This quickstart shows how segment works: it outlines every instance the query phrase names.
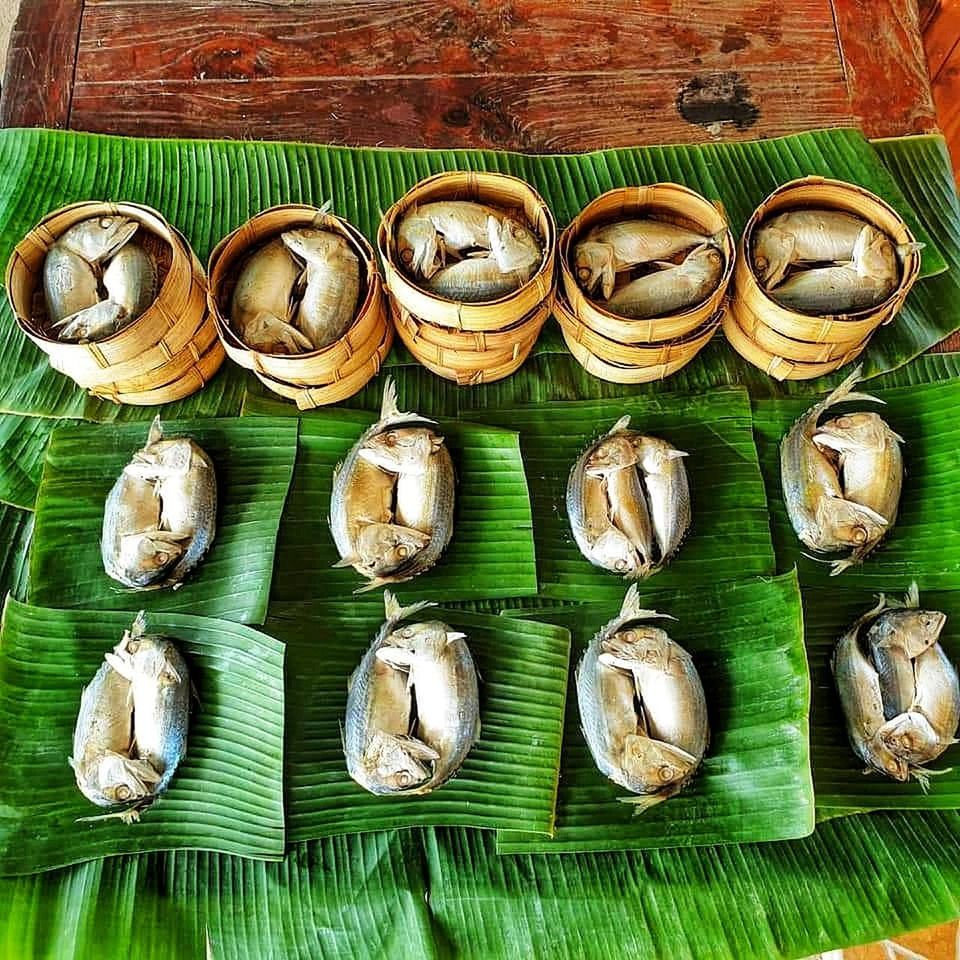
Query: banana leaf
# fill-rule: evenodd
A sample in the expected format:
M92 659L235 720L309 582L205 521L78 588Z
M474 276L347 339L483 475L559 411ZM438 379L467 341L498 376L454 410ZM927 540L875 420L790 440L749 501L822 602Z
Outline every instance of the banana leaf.
M38 488L43 466L43 458L50 434L61 421L48 418L20 417L9 415L0 415L0 502L27 510L34 508Z
M18 599L25 599L27 591L28 571L28 554L34 526L34 518L33 513L0 503L0 595L6 596L8 592Z
M831 410L870 409L878 412L905 441L902 448L905 474L898 519L877 550L861 564L840 574L843 586L864 589L882 589L902 593L914 578L922 590L947 590L960 588L960 555L948 535L957 513L957 492L960 488L960 461L956 453L960 440L960 423L956 415L960 399L960 378L879 390L867 389L886 404L882 406L862 402L838 406ZM831 581L829 564L811 558L792 529L783 503L779 461L779 443L793 422L811 406L810 397L754 401L754 431L770 509L770 519L779 570L797 566L802 585L820 587Z
M147 425L139 422L109 425L67 424L54 431L48 450L36 508L36 525L30 560L30 601L39 605L112 609L174 610L250 623L262 623L266 613L277 533L296 455L297 421L290 419L230 419L165 422L166 436L190 435L207 451L215 465L218 481L218 524L213 546L196 571L177 590L134 591L107 577L100 556L100 540L105 498L125 465L146 440Z
M672 563L641 586L643 590L707 581L729 580L772 573L774 564L763 488L752 438L748 396L743 388L726 388L692 396L668 394L611 401L558 402L507 409L488 409L484 419L519 430L535 520L534 532L539 578L543 595L557 598L619 602L624 594L624 581L612 573L593 566L582 556L571 535L565 505L566 486L571 467L588 444L608 430L623 414L630 413L632 429L661 437L689 454L684 461L689 477L693 517L691 531Z
M77 819L105 813L81 796L68 764L81 691L134 618L132 612L68 611L31 607L8 598L4 611L0 657L0 736L4 745L4 776L0 783L0 874L32 873L81 861L119 854L182 848L204 849L261 858L280 858L284 848L282 777L283 745L283 646L272 638L237 624L178 614L149 614L148 629L175 638L187 661L199 701L192 714L187 754L166 792L143 815L140 823L127 825L116 819L80 823Z
M434 601L535 594L537 587L530 504L516 433L476 424L441 420L438 428L447 439L457 478L453 539L436 566L400 587L406 603L421 599ZM377 415L337 408L315 411L301 417L296 471L280 528L273 581L272 600L284 602L343 601L366 582L353 568L332 568L339 559L328 525L332 480L335 467ZM285 403L250 397L243 409L248 414L295 412ZM431 405L414 408L406 395L401 393L401 407L433 416ZM379 594L368 598L378 612L383 612Z
M812 683L811 750L817 809L831 810L838 807L869 809L939 809L960 807L960 745L951 746L929 769L949 771L931 777L929 790L924 790L918 782L899 783L876 773L864 774L865 764L854 754L847 739L842 710L830 668L830 657L837 642L858 617L874 605L875 597L867 590L819 587L806 593L804 600L805 636ZM947 624L941 637L941 645L954 663L960 663L960 591L920 591L921 607L947 613Z
M808 742L809 678L804 650L800 595L794 573L771 579L758 579L697 589L696 593L654 590L643 594L643 605L678 618L663 625L672 638L691 653L706 691L711 740L703 765L684 792L638 815L619 799L630 795L599 773L583 737L573 668L570 675L554 839L497 832L497 853L571 853L764 841L805 836L814 829L814 799ZM506 617L529 616L568 627L572 635L572 658L575 665L592 638L619 610L619 604L589 604L571 610L505 611Z
M550 834L553 826L567 681L570 634L564 627L444 609L428 612L465 634L480 677L481 733L456 777L424 797L378 797L366 792L347 775L341 739L347 696L347 682L384 621L384 613L369 604L313 604L307 609L273 603L266 629L287 644L287 829L290 840L307 840L331 835L424 825L455 825ZM405 591L398 598L407 603Z
M484 151L371 150L291 144L127 139L78 133L35 130L0 131L0 262L5 262L14 245L46 212L65 203L94 198L141 201L160 210L185 235L203 261L220 238L262 208L284 202L333 203L334 211L350 219L372 240L382 211L420 178L445 169L483 169L515 174L528 180L539 190L563 226L592 198L614 186L670 180L684 183L723 203L737 233L758 203L780 183L810 173L857 181L892 202L924 243L923 274L941 273L947 264L921 220L911 209L895 179L868 142L855 130L816 131L767 141L621 149L582 155L537 157ZM90 399L68 379L50 369L43 354L14 329L9 305L0 305L0 328L9 334L0 339L0 411L29 415L111 419L118 413L110 404ZM866 358L872 370L901 364L960 325L957 306L936 299L936 310L921 302L916 317L899 326L895 345L885 347L886 330L871 345ZM164 417L190 418L236 414L234 385L251 380L233 370L220 373L188 408L163 409ZM130 411L125 417L147 418L145 411ZM910 164L903 164L902 177L911 178Z

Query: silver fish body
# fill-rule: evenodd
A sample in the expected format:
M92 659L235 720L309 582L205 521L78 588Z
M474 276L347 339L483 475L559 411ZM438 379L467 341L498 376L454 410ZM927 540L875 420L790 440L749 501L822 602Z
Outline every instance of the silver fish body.
M119 305L123 309L124 323L132 323L153 303L157 293L157 270L155 261L142 247L131 241L122 247L110 260L103 273L103 285L107 292L109 300Z
M47 313L51 324L56 325L80 312L96 305L100 300L96 273L88 261L69 248L54 243L44 259L43 270L43 287Z
M772 217L757 230L753 252L755 268L764 287L770 289L781 282L790 265L807 262L849 261L852 257L857 240L866 222L859 217L839 211L808 209L788 211Z
M358 302L360 283L360 268L358 258L343 238L329 231L305 229L286 231L282 236L283 242L292 253L306 264L306 285L294 319L295 326L310 340L314 349L320 350L341 338L353 322Z
M82 257L90 264L96 266L102 264L119 251L136 233L139 225L135 220L119 215L110 215L82 221L72 226L57 238L56 245L67 248Z
M531 271L502 271L495 258L491 256L467 258L442 268L431 277L426 286L433 293L450 300L466 302L484 302L499 299L519 288L529 278Z
M852 547L850 556L832 563L832 573L836 574L861 561L880 541L888 527L887 519L869 507L845 498L839 475L830 458L814 441L820 419L827 410L839 403L852 400L873 401L873 397L853 392L860 375L859 367L826 398L814 405L796 421L782 441L780 447L781 479L784 501L793 529L806 546L817 552L833 552Z
M447 253L458 254L472 248L488 248L489 242L488 220L492 218L499 223L503 213L489 206L471 201L437 201L416 206L402 218L397 230L397 245L401 262L414 273L428 280L445 264Z
M334 541L341 558L355 555L360 531L369 524L390 524L393 518L393 505L396 476L383 470L361 457L355 457L353 461L353 469L346 474L342 473L343 468L339 466L334 476L334 486L339 494L335 508L331 508L329 523Z
M432 772L427 781L407 791L412 794L426 794L439 787L456 774L480 733L479 692L477 672L463 633L453 631L439 620L394 627L376 654L379 658L408 674L416 702L416 738L437 753Z
M135 724L135 748L138 759L149 763L160 775L152 793L158 794L166 790L186 752L190 710L191 686L187 664L173 641L163 637L146 635L142 614L107 659L116 671L127 678L131 686Z
M680 265L670 265L636 279L615 291L604 304L605 308L621 316L637 319L666 316L680 312L702 302L717 288L723 269L723 257L718 248L703 246L693 250Z
M692 521L692 510L688 480L683 458L687 455L660 438L643 436L634 441L639 453L639 464L644 476L644 484L649 498L650 516L659 551L658 565L664 564L676 553L688 531Z
M58 339L82 343L89 342L97 342L113 335L125 327L129 320L122 306L110 300L103 300L66 318L57 324Z

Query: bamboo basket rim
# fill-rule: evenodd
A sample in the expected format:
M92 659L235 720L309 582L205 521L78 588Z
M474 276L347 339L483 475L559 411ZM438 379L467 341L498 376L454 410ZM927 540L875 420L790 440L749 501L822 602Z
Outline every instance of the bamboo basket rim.
M529 350L525 353L521 352L517 358L499 368L470 371L459 371L454 368L445 367L425 360L419 361L422 365L433 373L447 380L452 381L463 387L478 386L502 380L516 372L523 364L529 355Z
M324 209L307 204L288 203L271 206L253 215L220 240L213 249L208 260L208 305L215 318L225 346L232 347L231 359L256 373L262 370L264 374L278 380L294 375L303 378L323 375L323 368L337 366L360 349L371 335L362 321L372 314L371 327L376 326L376 315L382 308L382 280L373 247L362 233L346 219ZM220 307L221 285L243 257L293 226L299 226L330 230L344 237L354 250L364 270L364 296L356 308L350 326L341 338L319 349L291 355L267 353L253 349L244 342ZM298 219L253 239L249 237L254 225L281 214L288 214ZM362 331L360 344L354 343L358 326ZM250 356L245 362L237 356L242 353ZM306 365L306 372L290 369ZM239 249L229 250L235 242Z
M694 330L684 336L654 344L625 345L602 336L580 321L558 300L554 307L554 314L568 344L572 338L599 359L619 365L641 367L661 364L673 360L676 354L691 360L715 334L721 323L723 307Z
M580 343L568 338L566 331L561 328L568 347L572 355L587 373L605 381L622 384L632 384L647 383L665 379L677 372L693 360L696 356L643 367L628 366L607 362L593 354Z
M859 355L865 344L836 360L817 364L791 360L770 353L754 343L738 324L732 311L727 313L723 319L722 327L725 337L732 348L743 358L777 380L804 380L813 379L830 373L849 363Z
M336 403L350 398L382 370L384 361L392 346L393 340L393 327L388 324L384 330L383 340L367 359L365 364L359 367L346 377L327 384L304 386L281 381L255 371L254 375L269 389L280 396L294 401L300 411Z
M47 213L15 246L7 263L5 274L5 286L18 324L34 343L51 356L55 353L66 356L72 353L79 355L94 353L96 363L100 362L98 356L111 363L106 357L114 348L128 346L131 350L141 345L143 331L155 326L155 312L165 313L166 309L157 305L169 296L172 287L184 269L198 271L200 283L204 278L203 269L183 235L154 208L131 201L108 201L84 200L65 205ZM48 335L41 324L35 322L30 308L21 314L14 301L14 275L20 267L32 278L31 296L41 278L29 268L25 250L32 247L43 251L44 257L55 242L67 229L83 220L104 216L129 216L171 249L171 263L151 305L136 320L108 337L86 344L63 341ZM55 230L51 229L50 222L66 216L70 222Z
M441 172L420 180L389 207L381 219L377 233L377 248L383 264L386 285L391 294L416 316L429 315L430 322L460 329L485 330L503 326L503 311L511 307L519 308L521 317L526 314L553 289L557 227L551 210L533 186L519 177L497 173L459 170ZM444 199L473 199L483 202L492 202L482 194L497 187L515 191L514 208L524 208L524 217L541 242L542 256L536 270L526 282L502 297L493 300L472 302L448 300L422 287L408 277L396 253L396 232L399 218L415 203ZM526 209L527 202L536 210L536 216L530 216Z
M665 340L698 326L715 313L729 286L737 258L737 246L721 201L713 201L680 183L660 182L652 184L614 188L594 198L579 212L561 233L558 242L558 254L563 288L573 313L579 320L611 339L626 343L637 342L643 328L638 324L646 324L649 331L645 341ZM679 312L638 321L612 312L590 297L581 288L571 264L571 258L575 242L583 232L603 222L613 222L606 209L614 201L624 214L628 208L633 216L650 207L662 208L701 230L711 230L711 237L722 230L724 237L723 249L724 267L717 285L707 297ZM698 207L702 220L687 210L675 209L681 201ZM708 217L717 221L720 230L712 230L706 221Z
M799 318L817 322L826 318L847 322L871 319L879 312L885 316L873 326L890 322L899 309L920 273L921 259L919 251L912 250L902 257L898 254L899 283L885 300L871 307L856 311L823 315L807 314L784 307L770 296L757 277L753 256L754 232L766 220L778 213L809 208L831 209L855 214L887 234L896 245L916 243L915 237L902 217L889 203L859 184L816 175L810 175L792 180L777 187L758 205L745 225L740 241L739 260L747 269L746 276L756 285L756 291L773 310L783 314L783 323L788 324L788 318ZM839 205L839 198L803 200L797 194L804 194L812 188L835 190L840 194L855 195L876 209L869 214L852 206ZM887 217L897 226L894 230L876 221L879 215ZM784 335L790 335L789 330L778 328Z
M848 354L853 350L863 351L869 341L870 333L858 340L809 342L794 339L765 324L762 319L750 312L747 316L738 315L734 318L742 332L761 348L773 355L800 362L813 363L826 363Z
M133 392L113 392L100 388L90 391L92 396L119 404L150 406L171 402L192 395L205 387L219 370L225 358L225 352L217 338L204 354L179 377L171 382L149 390Z

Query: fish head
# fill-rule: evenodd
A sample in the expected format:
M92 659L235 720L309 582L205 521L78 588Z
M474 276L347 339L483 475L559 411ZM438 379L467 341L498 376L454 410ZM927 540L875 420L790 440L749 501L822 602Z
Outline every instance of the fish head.
M443 445L445 438L424 427L396 427L384 431L370 438L358 451L359 456L367 462L389 472L422 475L427 471L429 457Z
M100 341L116 332L120 323L126 316L126 309L108 298L65 318L54 325L58 330L58 339L66 341Z
M357 555L353 564L364 574L372 577L390 573L411 559L430 543L431 536L415 529L392 524L372 523L363 526L357 539Z
M646 475L659 475L667 472L672 461L686 457L688 454L675 448L667 442L655 437L641 437L634 440L634 444L637 449L639 465Z
M304 352L309 352L314 349L313 344L301 331L285 320L269 313L261 312L244 325L240 333L243 340L248 347L261 352L294 355Z
M601 660L628 670L631 664L644 664L667 672L670 664L671 656L671 642L667 632L660 628L644 625L635 625L620 630L611 636L601 640Z
M441 238L433 224L428 218L420 216L415 210L401 221L397 234L397 245L400 261L410 272L428 279L432 278L443 264L445 257Z
M409 669L415 659L438 659L449 643L465 639L465 633L453 630L443 622L436 620L403 625L392 631L386 638L383 645L377 652L377 658L399 669Z
M136 452L132 460L124 469L125 473L140 480L155 481L176 476L184 476L194 464L203 462L201 457L194 457L194 446L188 438L176 439L162 439L149 443L142 449Z
M889 526L888 521L878 513L863 505L836 497L823 497L818 501L816 511L817 522L822 530L829 531L837 542L848 546L859 547L875 543L881 539Z
M286 230L281 236L282 242L291 253L306 263L326 263L332 259L343 255L346 246L344 241L337 235L327 230L301 229Z
M882 231L868 224L863 227L857 238L852 257L853 266L859 276L880 280L895 278L898 270L896 252L894 245L888 236Z
M626 536L611 524L591 545L591 560L604 568L628 577L638 577L645 568L640 554Z
M105 655L106 661L119 673L131 682L135 677L148 679L159 686L173 686L187 681L171 660L172 645L170 641L162 637L127 632L111 653Z
M877 733L878 740L898 759L910 763L922 763L935 758L942 750L942 742L925 715L912 710L901 714L884 724Z
M83 221L71 227L61 235L57 242L78 254L91 263L99 263L105 260L132 238L139 226L137 222L127 217L116 215L109 215Z
M140 587L148 586L165 575L181 558L186 548L187 537L158 529L122 536L119 543L118 564L126 579L135 586Z
M915 609L887 610L883 615L884 634L892 638L909 638L909 651L918 651L916 655L932 646L939 638L947 619L945 614L939 611Z
M902 438L892 430L880 416L873 412L855 412L831 419L818 427L813 439L819 447L834 450L841 453L850 451L869 452L880 450L891 441L902 442Z
M595 293L599 284L604 299L609 299L613 292L615 283L614 247L607 243L587 240L576 245L574 253L574 265L578 282L587 293Z
M692 250L685 258L681 266L684 272L698 278L705 277L719 276L722 270L724 261L721 251L712 245L705 243Z
M623 769L632 779L654 790L661 790L682 782L692 774L698 765L698 759L671 744L635 734L626 737L621 761Z
M134 759L119 753L108 751L85 765L74 764L78 786L87 798L101 807L142 800L152 796L154 786L162 778L147 761Z
M608 472L632 466L638 462L638 454L629 436L622 434L616 434L603 439L588 457L585 464L586 475L593 477L602 477Z
M488 216L487 221L488 240L492 254L496 261L501 272L506 273L513 271L530 273L541 258L540 244L531 230L516 220L508 217L499 220L492 216Z
M873 767L895 780L905 782L909 779L910 773L908 762L902 757L896 754L877 737L865 745L866 753L865 760Z
M769 290L781 282L792 259L796 244L796 240L793 234L773 226L767 226L758 230L753 249L753 261L755 270L763 286Z
M424 743L412 737L398 736L376 731L371 738L363 754L362 763L373 781L395 791L403 791L416 788L430 779L432 771L427 764L439 760L439 754Z

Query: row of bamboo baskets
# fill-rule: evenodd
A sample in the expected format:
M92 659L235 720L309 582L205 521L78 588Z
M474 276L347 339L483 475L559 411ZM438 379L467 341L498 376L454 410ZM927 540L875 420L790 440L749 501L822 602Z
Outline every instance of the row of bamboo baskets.
M589 373L609 381L633 384L666 378L690 362L721 328L734 350L776 379L806 379L823 375L851 361L863 350L875 329L895 316L919 272L920 258L910 230L888 204L856 185L810 177L781 186L756 209L736 247L722 207L675 183L615 189L590 202L558 237L553 216L541 197L524 181L498 174L457 172L437 175L417 184L384 214L376 238L383 272L367 239L348 221L308 205L287 205L264 210L219 242L209 258L208 278L183 237L157 212L135 203L78 203L49 214L13 251L6 277L8 295L22 331L49 356L49 364L98 396L122 403L153 404L179 399L203 387L228 355L273 391L304 409L343 400L360 390L381 368L396 333L415 359L437 374L463 385L491 382L510 375L525 361L552 312L571 353ZM296 226L333 230L345 239L361 263L361 292L354 321L342 338L324 349L292 356L264 353L248 348L231 325L228 306L240 264L252 249ZM899 286L883 304L856 314L814 317L782 308L760 288L751 258L756 226L779 211L804 207L831 208L856 214L886 232L901 249ZM586 296L576 279L572 251L577 240L595 224L649 215L714 238L726 261L720 282L706 300L680 313L643 321L620 318ZM430 293L412 281L401 264L396 239L398 222L416 204L440 200L477 200L509 211L535 228L545 254L532 278L507 296L484 303L457 303ZM64 343L54 338L47 323L39 279L47 251L65 230L83 219L118 215L132 217L142 226L137 235L161 266L158 298L136 322L97 343Z

